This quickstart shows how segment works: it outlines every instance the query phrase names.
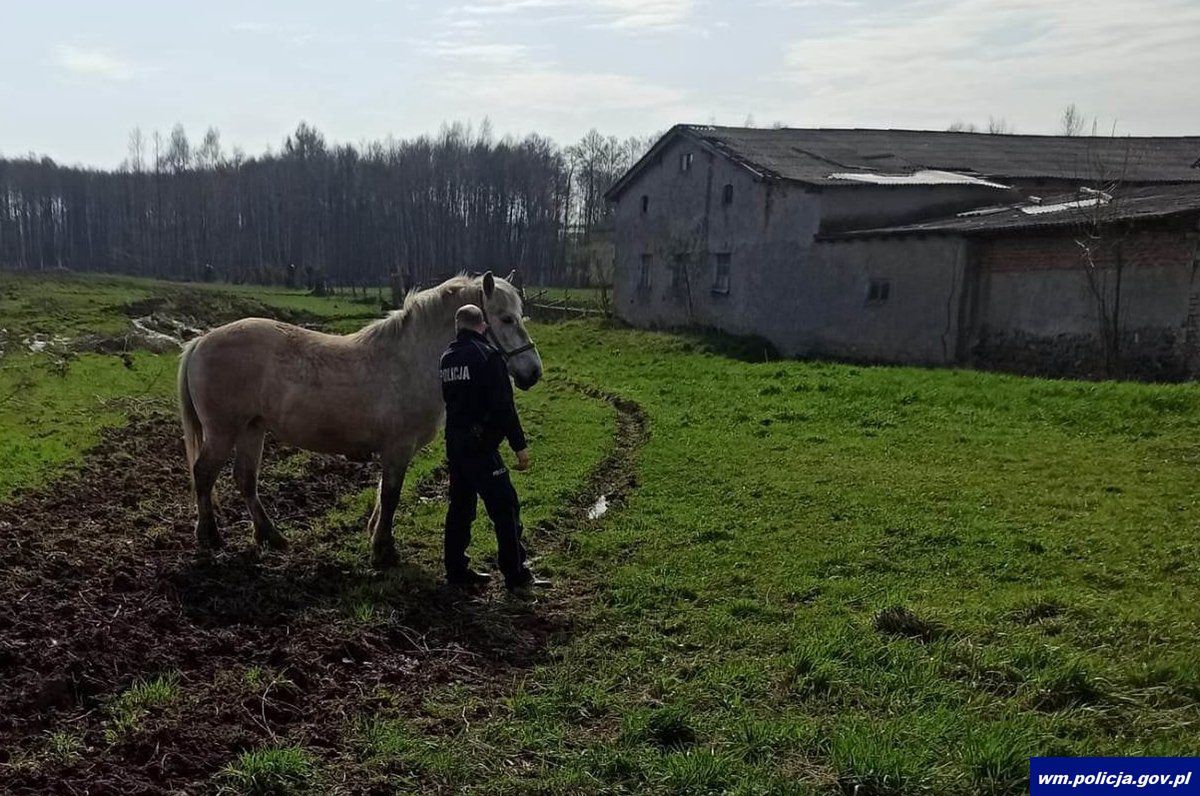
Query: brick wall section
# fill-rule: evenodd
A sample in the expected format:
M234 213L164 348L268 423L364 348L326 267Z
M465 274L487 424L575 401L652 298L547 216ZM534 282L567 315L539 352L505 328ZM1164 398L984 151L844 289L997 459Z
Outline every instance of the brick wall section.
M978 241L979 264L986 281L986 310L971 356L975 366L1039 375L1090 377L1114 376L1152 380L1173 381L1200 376L1200 295L1192 269L1197 246L1193 227L1163 225L1136 229L1120 239L1125 267L1122 294L1122 332L1115 372L1106 373L1104 350L1095 321L1095 299L1090 296L1082 251L1076 242L1074 229L1008 234ZM1108 282L1115 264L1114 246L1099 247L1094 255Z
M983 269L993 272L1008 272L1034 270L1083 268L1084 263L1081 250L1071 232L1065 231L1011 235L984 240L980 248L980 264ZM1123 248L1126 267L1157 267L1189 265L1193 258L1194 243L1177 230L1162 229L1134 232L1124 239ZM1096 253L1097 264L1105 268L1113 264L1114 254L1111 247L1104 247Z

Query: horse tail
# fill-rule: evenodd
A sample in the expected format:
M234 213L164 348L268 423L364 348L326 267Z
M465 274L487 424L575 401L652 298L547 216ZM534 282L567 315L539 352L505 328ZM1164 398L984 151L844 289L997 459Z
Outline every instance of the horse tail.
M190 392L188 376L188 366L197 340L191 340L183 347L178 372L177 383L180 406L180 410L189 476L191 478L203 439L203 429Z

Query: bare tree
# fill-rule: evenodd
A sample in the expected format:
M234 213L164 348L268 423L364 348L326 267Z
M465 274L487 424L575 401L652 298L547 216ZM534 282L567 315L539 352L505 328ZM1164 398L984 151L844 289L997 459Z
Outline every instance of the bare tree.
M231 281L352 285L381 284L398 269L409 287L461 270L517 269L544 284L563 283L582 236L566 234L567 225L580 221L566 156L551 140L537 136L497 139L486 122L474 130L468 125L450 125L437 137L369 142L359 146L331 145L313 126L302 123L277 152L251 157L237 149L226 159L216 129L211 128L194 151L180 126L167 139L153 132L138 172L138 134L131 135L131 153L123 169L112 172L61 166L46 158L0 159L0 268L65 267L195 279L219 275ZM608 219L603 194L641 148L638 142L596 135L585 164L590 168L587 216L593 228ZM593 251L604 252L608 242L598 235Z
M1111 377L1119 376L1123 370L1123 345L1125 334L1122 315L1122 293L1126 277L1125 244L1132 228L1123 222L1121 189L1131 164L1132 147L1127 145L1120 161L1115 163L1095 150L1088 156L1084 178L1093 182L1093 187L1082 187L1069 208L1073 214L1073 234L1090 292L1095 302L1105 375Z
M988 121L987 129L987 133L999 135L1011 135L1016 133L1016 128L1003 117L990 117Z
M224 157L221 146L219 131L214 127L208 127L200 146L196 151L195 158L197 168L204 169L216 168L224 163Z
M154 169L156 174L164 170L166 165L165 158L165 151L163 137L156 129L151 138L154 158Z
M1116 376L1120 373L1122 333L1121 314L1121 300L1124 274L1123 231L1113 222L1115 194L1100 189L1081 189L1077 200L1075 230L1074 234L1090 293L1093 297L1097 311L1098 330L1103 354L1104 373L1108 376Z
M1078 109L1074 102L1065 107L1061 115L1059 131L1061 135L1071 137L1082 135L1087 123L1086 119Z
M988 122L983 129L973 122L967 122L960 119L952 123L946 128L946 132L978 133L981 132L999 135L1010 135L1016 133L1016 128L1003 117L989 116Z
M166 159L168 167L172 172L178 173L187 169L191 164L192 157L190 144L186 132L181 124L176 124L171 132Z
M145 168L145 139L140 127L136 127L129 133L127 166L128 170L136 174L142 173Z

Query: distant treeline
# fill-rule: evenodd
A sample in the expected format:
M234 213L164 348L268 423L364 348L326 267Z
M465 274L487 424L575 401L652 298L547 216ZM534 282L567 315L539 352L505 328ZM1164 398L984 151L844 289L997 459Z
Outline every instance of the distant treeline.
M33 269L65 268L171 278L276 283L325 280L338 284L383 284L397 271L409 282L430 280L459 270L520 270L531 283L581 283L597 266L592 238L608 219L603 193L648 146L648 139L619 140L593 131L566 149L541 136L495 140L486 122L478 131L461 124L447 126L436 136L353 145L329 145L320 132L302 122L278 152L255 157L223 150L218 132L210 128L197 147L178 125L167 138L131 133L128 158L117 171L61 166L46 158L0 159L0 268Z

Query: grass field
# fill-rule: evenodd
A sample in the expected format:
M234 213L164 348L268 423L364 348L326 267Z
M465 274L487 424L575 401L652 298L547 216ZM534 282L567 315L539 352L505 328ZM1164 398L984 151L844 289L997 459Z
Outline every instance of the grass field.
M498 643L540 650L503 669L481 669L414 688L376 682L340 721L340 735L320 742L284 721L194 775L225 792L355 792L359 782L390 791L706 793L1023 793L1029 756L1051 754L1198 754L1200 665L1194 651L1200 617L1196 466L1200 459L1200 394L1195 387L1037 380L974 372L735 360L715 338L620 329L596 320L533 326L547 369L547 382L518 398L531 432L536 469L519 482L541 567L557 584L527 616L488 620ZM138 354L131 369L118 357L86 354L63 363L19 350L11 330L72 335L121 328L128 303L166 295L215 317L254 305L344 329L363 322L365 305L280 292L169 286L115 279L4 277L1 302L10 341L0 369L0 497L65 478L107 427L169 401L173 357ZM183 731L189 705L208 704L212 674L183 671L123 671L125 689L35 720L39 735L1 764L45 773L86 771L91 758L121 758L124 742L104 735L104 726L126 733ZM416 569L378 582L367 577L362 536L328 531L360 524L370 499L364 490L347 494L298 539L352 572L338 596L344 614L377 634L395 622L395 605L412 621L411 579L436 577L441 503L416 497L441 455L433 449L418 462L399 536ZM563 503L585 494L590 471L614 450L614 411L644 411L649 435L625 451L638 483L603 520L554 524ZM107 704L108 722L80 735L70 717ZM255 661L246 660L239 687L256 688ZM551 632L530 630L539 613L555 620ZM487 556L489 530L480 522L478 557ZM477 628L452 637L469 646Z

